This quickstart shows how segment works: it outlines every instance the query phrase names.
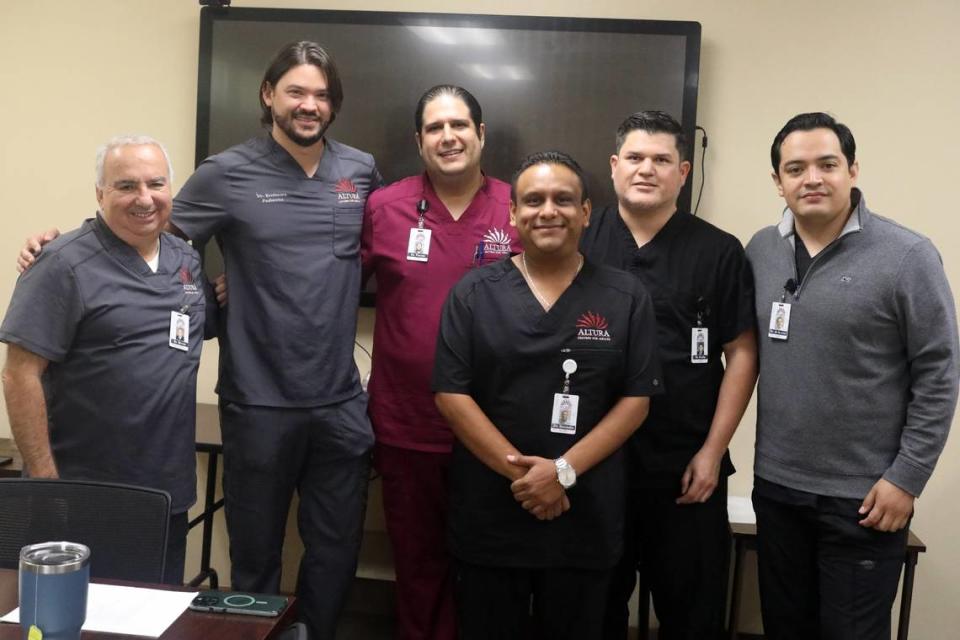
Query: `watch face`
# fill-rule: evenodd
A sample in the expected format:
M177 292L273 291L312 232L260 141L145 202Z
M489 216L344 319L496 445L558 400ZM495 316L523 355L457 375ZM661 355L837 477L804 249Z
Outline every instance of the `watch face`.
M571 468L567 467L562 469L558 469L558 479L561 485L565 488L570 488L575 484L576 478L575 474Z

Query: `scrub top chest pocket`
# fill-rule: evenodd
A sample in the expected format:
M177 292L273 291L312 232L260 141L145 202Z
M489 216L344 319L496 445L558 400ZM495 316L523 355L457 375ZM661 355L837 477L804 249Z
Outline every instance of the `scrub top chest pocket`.
M569 359L576 363L576 372L570 375L570 393L581 395L581 403L588 400L583 396L588 395L599 400L610 394L618 395L625 375L625 356L622 348L612 347L591 347L577 346L562 349L554 370L558 372L556 392L562 390L564 378L563 362Z
M656 292L653 297L658 329L658 341L662 351L669 354L667 361L694 364L705 364L715 357L715 345L711 343L715 338L713 328L715 311L711 300L694 292L683 291L675 288L665 288Z
M357 256L359 251L363 214L363 206L359 204L339 205L334 207L333 228L333 252L336 257L345 258L351 258Z

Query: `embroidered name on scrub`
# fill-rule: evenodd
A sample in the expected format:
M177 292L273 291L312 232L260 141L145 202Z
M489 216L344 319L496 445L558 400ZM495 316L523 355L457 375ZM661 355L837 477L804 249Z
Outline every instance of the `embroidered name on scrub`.
M169 347L183 351L189 351L189 344L190 316L183 312L171 311L169 334Z
M570 376L578 369L575 361L567 358L562 364L562 368L565 374L563 392L554 394L551 422L551 432L572 435L576 433L579 396L570 394Z

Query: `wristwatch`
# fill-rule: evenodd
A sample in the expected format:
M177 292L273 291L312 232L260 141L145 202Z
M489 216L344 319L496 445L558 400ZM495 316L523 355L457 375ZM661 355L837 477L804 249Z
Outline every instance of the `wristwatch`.
M558 480L562 487L566 490L570 489L575 486L577 477L575 469L562 457L559 457L554 460L557 471Z

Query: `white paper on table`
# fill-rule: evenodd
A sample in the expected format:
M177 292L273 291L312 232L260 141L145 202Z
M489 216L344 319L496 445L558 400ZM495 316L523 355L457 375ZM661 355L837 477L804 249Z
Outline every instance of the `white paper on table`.
M145 636L157 638L184 612L197 593L99 584L90 583L89 587L86 620L82 628L86 631L95 631ZM19 607L1 618L3 622L19 623Z
M748 524L756 524L756 517L750 497L734 496L728 496L728 518L731 523Z

